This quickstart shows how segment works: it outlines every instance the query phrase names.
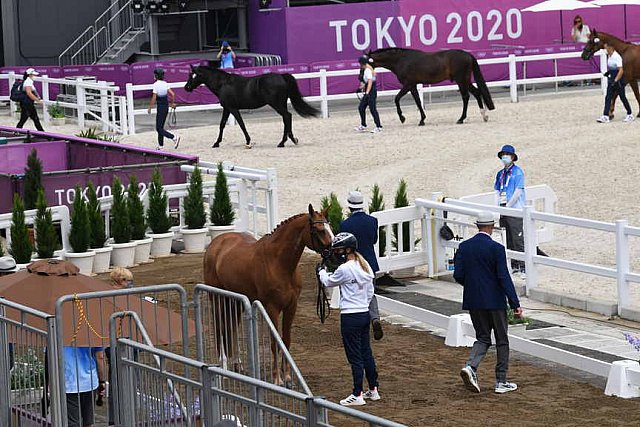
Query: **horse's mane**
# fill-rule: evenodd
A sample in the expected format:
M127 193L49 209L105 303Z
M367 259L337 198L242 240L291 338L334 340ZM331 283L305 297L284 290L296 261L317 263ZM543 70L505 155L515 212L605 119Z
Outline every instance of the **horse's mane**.
M273 231L264 235L260 240L270 237L277 233L281 228L281 227L302 216L307 216L310 214L306 213L299 213L288 218L279 223Z
M411 49L395 47L386 47L388 48L383 48L375 50L376 51L371 51L370 54L381 53L407 53L416 52L416 50L415 49Z
M596 31L597 37L601 36L599 35L604 35L604 36L613 40L620 43L625 44L633 44L629 42L621 39L616 36L612 35L612 34L600 31Z

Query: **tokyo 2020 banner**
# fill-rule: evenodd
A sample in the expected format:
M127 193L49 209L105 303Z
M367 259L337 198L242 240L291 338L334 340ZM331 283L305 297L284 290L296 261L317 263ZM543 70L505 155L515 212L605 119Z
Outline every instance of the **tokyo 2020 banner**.
M256 5L250 16L250 30L252 50L267 53L277 53L290 63L302 63L314 61L355 58L365 50L387 47L411 48L430 51L457 48L473 50L499 48L506 46L536 46L560 43L561 37L567 42L571 42L571 29L574 16L580 14L588 26L624 37L624 18L622 6L609 6L605 8L573 11L534 13L520 10L538 2L537 0L446 0L438 1L416 0L395 1L285 8L268 12L258 12ZM629 38L640 32L640 6L628 6L627 23Z

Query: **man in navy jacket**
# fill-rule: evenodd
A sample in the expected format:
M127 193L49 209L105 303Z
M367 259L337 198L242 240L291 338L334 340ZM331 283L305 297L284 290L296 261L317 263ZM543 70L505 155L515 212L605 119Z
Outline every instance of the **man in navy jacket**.
M468 310L476 333L476 340L473 346L469 360L461 372L461 377L468 388L476 392L480 391L476 371L491 344L491 330L495 335L497 355L495 393L503 393L516 390L518 385L507 381L509 351L507 311L506 300L517 318L523 314L517 295L506 264L506 255L504 246L490 238L494 225L494 218L492 212L480 212L476 223L480 231L472 238L461 243L455 257L454 279L463 286L463 309Z
M364 212L364 198L360 191L351 191L348 196L347 202L351 215L340 224L340 232L347 232L353 234L356 238L358 242L358 252L363 256L370 266L374 275L379 271L379 267L374 247L378 240L378 222L376 218ZM374 339L379 340L383 337L383 332L378 310L377 300L374 294L370 304L370 315L374 334Z

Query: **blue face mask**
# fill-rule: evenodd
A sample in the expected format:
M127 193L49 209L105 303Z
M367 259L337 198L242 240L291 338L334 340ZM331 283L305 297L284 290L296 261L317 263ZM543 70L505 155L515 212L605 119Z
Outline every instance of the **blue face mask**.
M502 163L506 166L510 165L512 162L512 157L509 155L503 155L501 158Z

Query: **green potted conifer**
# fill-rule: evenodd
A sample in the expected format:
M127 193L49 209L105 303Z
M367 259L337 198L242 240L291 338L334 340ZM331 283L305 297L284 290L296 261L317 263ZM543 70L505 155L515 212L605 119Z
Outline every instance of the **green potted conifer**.
M12 224L10 229L11 239L11 247L10 252L16 263L16 270L24 269L31 261L33 246L29 237L28 229L26 224L24 212L24 205L22 199L18 193L14 193L14 198L12 214Z
M181 230L183 237L185 253L196 253L203 252L205 247L205 239L209 229L205 227L206 223L206 213L203 198L203 192L202 175L200 169L196 166L189 178L189 186L187 191L187 195L184 200L184 219L186 226Z
M112 265L118 267L130 267L134 265L136 243L131 240L131 230L127 199L124 193L124 189L118 177L114 176L112 188L113 201L111 212L111 233L114 241L111 245L113 249L111 260Z
M170 255L172 242L175 233L171 229L171 220L167 213L168 207L168 198L162 186L162 177L158 168L155 168L148 192L148 197L147 222L151 232L146 235L153 239L150 251L150 255L155 258L160 257L166 257Z
M37 255L39 259L53 258L58 242L57 234L53 223L51 210L47 206L46 200L44 195L44 191L41 187L38 192L38 196L36 205L37 211L35 222L36 248Z
M65 259L78 267L81 274L91 275L93 268L93 263L95 256L95 252L90 249L91 232L89 222L89 217L85 200L80 187L76 185L75 190L75 197L73 203L71 217L71 229L69 233L69 242L73 251L65 254Z
M24 181L24 205L27 210L35 209L38 195L38 191L42 186L42 178L43 168L41 160L38 157L36 149L32 149L27 159L27 167L25 168Z
M210 208L210 224L209 229L212 240L222 234L234 231L236 226L233 224L235 217L235 213L230 199L226 175L224 171L222 162L219 162L214 195L214 200Z
M90 181L87 187L87 208L89 219L91 235L90 244L90 248L96 253L93 266L93 271L95 274L108 272L111 261L112 247L106 245L106 235L104 218L100 208L100 203L97 196L94 184Z
M394 248L396 253L400 252L400 246L403 252L407 252L411 251L411 246L412 244L410 232L411 222L402 222L402 243L399 242L399 229L398 225L393 225ZM400 208L409 206L409 201L407 191L407 182L403 179L401 179L395 197L394 204L394 208ZM394 271L393 272L393 276L397 278L405 278L415 276L415 267L410 267Z
M327 211L327 219L332 230L334 234L338 234L340 231L340 223L344 220L344 216L343 209L336 194L332 191L328 197L323 197L321 201L321 208L323 211Z
M378 184L374 184L372 191L372 195L371 200L369 206L369 212L370 214L374 212L383 211L385 208L385 204L384 200L383 195ZM378 242L379 240L379 257L385 256L386 252L386 232L384 227L379 227Z
M149 263L150 251L153 239L146 236L147 227L143 203L140 198L139 193L138 181L136 175L131 175L128 190L128 211L131 228L131 238L136 244L134 260L135 264Z

